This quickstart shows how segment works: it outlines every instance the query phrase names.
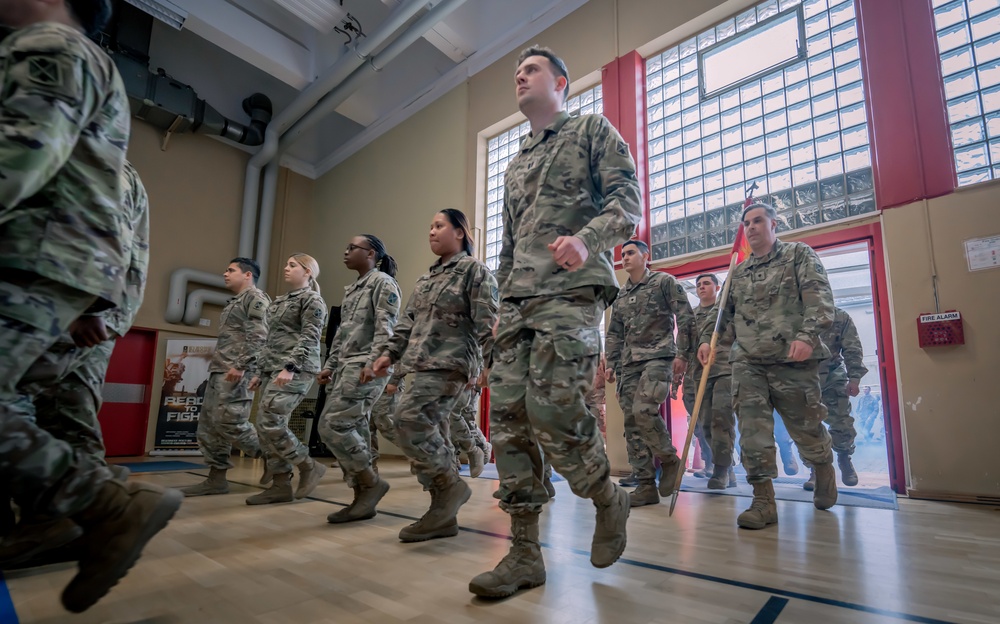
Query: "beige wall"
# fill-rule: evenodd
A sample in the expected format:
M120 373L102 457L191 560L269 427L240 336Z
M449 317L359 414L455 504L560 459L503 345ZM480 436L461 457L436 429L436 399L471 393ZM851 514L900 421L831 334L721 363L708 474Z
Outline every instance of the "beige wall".
M1000 234L1000 185L991 183L960 191L928 202L941 311L956 309L962 313L966 345L920 349L917 336L917 316L935 312L927 225L928 215L922 202L883 212L884 236L893 316L896 359L911 490L915 495L930 496L941 494L1000 497L1000 462L996 446L1000 436L1000 403L995 392L1000 374L996 354L1000 346L1000 269L969 272L963 244L964 240Z
M142 121L134 120L128 155L141 176L150 201L150 266L144 300L136 319L135 326L159 331L151 400L147 448L151 450L162 377L166 340L170 338L215 337L221 307L206 305L203 316L211 321L208 327L166 323L164 319L170 274L178 268L190 268L221 273L237 252L244 176L249 154L214 139L196 135L174 135L165 151L161 149L162 132ZM270 268L272 296L284 292L279 270L287 256L282 255L307 246L314 182L282 168L279 183ZM202 286L192 285L189 291Z

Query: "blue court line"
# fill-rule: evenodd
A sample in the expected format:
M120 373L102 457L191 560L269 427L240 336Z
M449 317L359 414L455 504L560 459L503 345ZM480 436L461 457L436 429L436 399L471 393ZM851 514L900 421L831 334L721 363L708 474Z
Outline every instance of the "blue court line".
M750 624L774 624L784 608L788 603L788 599L771 596Z
M954 624L954 622L874 607L755 584L631 559L621 558L617 563L719 584L771 594L773 598L779 596L876 615L879 615L921 624ZM469 527L460 526L459 531L510 541L511 536ZM545 542L539 542L542 547L552 550L562 550L589 557L591 552L579 549L557 547ZM397 513L379 510L377 514L417 522L418 518ZM345 507L350 504L311 496L305 499ZM232 481L229 482L257 489L264 489L262 486ZM206 475L191 472L190 474L201 477Z
M3 574L0 570L0 624L19 624L19 621Z

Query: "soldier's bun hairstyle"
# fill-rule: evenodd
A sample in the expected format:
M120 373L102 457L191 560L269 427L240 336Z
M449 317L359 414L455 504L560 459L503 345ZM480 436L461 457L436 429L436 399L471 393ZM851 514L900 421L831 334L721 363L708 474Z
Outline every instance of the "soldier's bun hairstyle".
M293 253L290 257L304 267L309 270L309 287L318 294L320 294L320 287L316 280L320 273L320 269L317 261L310 255L303 253Z
M454 228L461 231L463 234L462 246L464 251L471 256L473 255L474 242L472 238L471 228L466 216L462 211L451 208L447 208L440 211Z
M376 267L382 272L394 278L397 272L397 262L387 252L384 243L376 236L368 234L361 235L367 240L375 253L376 259Z
M112 7L111 0L67 0L67 3L75 18L79 21L87 36L93 38L103 30L109 22L112 15Z

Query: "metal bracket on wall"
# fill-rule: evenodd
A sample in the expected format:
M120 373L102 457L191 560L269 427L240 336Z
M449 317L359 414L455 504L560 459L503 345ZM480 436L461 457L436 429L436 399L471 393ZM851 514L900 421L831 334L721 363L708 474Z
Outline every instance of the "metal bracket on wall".
M161 144L161 151L167 151L168 145L172 135L177 129L185 121L183 117L177 116L169 128L165 132Z

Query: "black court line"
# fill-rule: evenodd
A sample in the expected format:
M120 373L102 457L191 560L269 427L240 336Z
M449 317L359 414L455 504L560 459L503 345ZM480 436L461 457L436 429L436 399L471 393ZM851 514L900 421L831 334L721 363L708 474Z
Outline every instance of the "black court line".
M953 622L828 598L725 578L662 565L625 558L620 558L617 563L733 587L750 590L772 595L772 599L777 596L836 607L875 615L879 615L922 624L956 624ZM511 536L459 525L459 531L510 541ZM541 546L550 550L570 552L590 558L590 552L581 549L557 547L545 542L540 542ZM418 518L402 514L379 510L377 514L416 522ZM345 507L350 504L311 496L304 499ZM261 486L234 481L229 482L257 489L266 489ZM206 475L188 472L195 476L204 477ZM760 620L767 623L772 620Z
M788 599L771 596L750 624L774 624L784 608L788 603Z

